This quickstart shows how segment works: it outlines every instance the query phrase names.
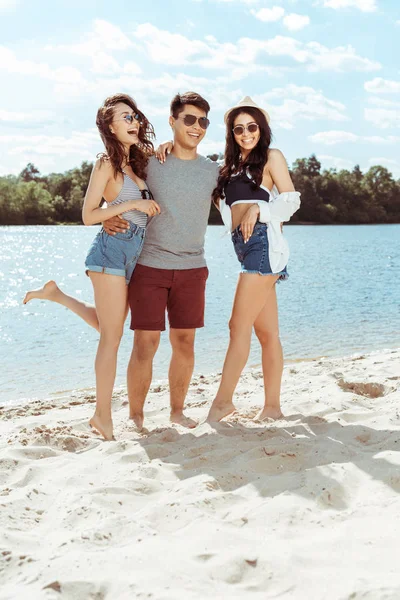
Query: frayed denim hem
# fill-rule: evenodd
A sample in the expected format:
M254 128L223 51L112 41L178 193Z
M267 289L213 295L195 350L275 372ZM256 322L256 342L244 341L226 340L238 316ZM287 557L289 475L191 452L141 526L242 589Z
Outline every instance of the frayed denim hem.
M258 274L262 276L274 276L279 275L279 279L277 280L278 284L279 282L287 280L289 278L289 274L286 272L282 271L278 273L263 273L259 271L255 270L250 270L242 269L240 273L243 274Z

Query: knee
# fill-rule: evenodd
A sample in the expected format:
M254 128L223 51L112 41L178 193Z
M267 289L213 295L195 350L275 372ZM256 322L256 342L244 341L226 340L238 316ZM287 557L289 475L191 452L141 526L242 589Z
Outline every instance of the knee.
M251 325L246 324L235 318L231 318L229 322L229 330L231 341L239 338L243 338L251 335Z
M157 350L159 344L160 334L159 332L154 332L154 334L143 336L137 336L135 335L133 351L132 355L139 361L145 361L152 360Z
M255 329L255 333L262 347L266 348L280 344L279 330L274 331L274 330L268 331L270 330L261 330Z
M122 338L123 332L123 328L115 330L100 330L100 343L110 349L118 350Z
M175 332L170 335L170 339L173 351L183 355L187 358L191 358L194 357L194 338L193 334L189 333L177 333Z

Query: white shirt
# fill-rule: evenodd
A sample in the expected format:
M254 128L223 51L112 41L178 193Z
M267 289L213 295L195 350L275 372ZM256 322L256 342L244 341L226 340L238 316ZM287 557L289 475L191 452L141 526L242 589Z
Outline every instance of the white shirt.
M275 185L272 190L267 190L270 194L270 201L240 200L232 204L258 204L260 210L259 217L259 221L268 224L267 231L267 235L269 247L269 262L273 273L278 273L286 267L289 257L289 246L281 231L281 223L289 221L291 217L300 207L300 192L283 192L280 195ZM230 207L226 205L225 200L220 199L219 204L219 210L225 226L231 231L232 227L231 211Z

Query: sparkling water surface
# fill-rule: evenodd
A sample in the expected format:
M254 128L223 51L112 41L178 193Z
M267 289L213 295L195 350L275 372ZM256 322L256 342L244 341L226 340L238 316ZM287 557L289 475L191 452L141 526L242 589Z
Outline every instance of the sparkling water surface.
M278 295L281 335L286 361L321 356L339 356L400 346L400 225L374 225L370 226L285 226L285 233L290 245L289 280L278 285ZM0 325L1 371L0 404L8 404L94 386L94 359L97 347L98 333L64 307L48 302L34 300L24 307L21 302L26 291L41 286L47 279L54 279L68 293L90 302L93 298L91 284L83 269L86 252L98 228L78 226L27 226L23 227L0 227ZM239 267L230 239L223 227L208 227L206 239L206 255L210 273L207 288L206 327L198 331L196 339L196 372L204 374L221 370L228 341L228 324ZM166 378L170 354L168 333L164 331L154 367L154 378ZM127 325L119 354L117 384L125 384L125 373L132 345L132 333ZM261 358L257 341L253 339L249 365L258 365Z

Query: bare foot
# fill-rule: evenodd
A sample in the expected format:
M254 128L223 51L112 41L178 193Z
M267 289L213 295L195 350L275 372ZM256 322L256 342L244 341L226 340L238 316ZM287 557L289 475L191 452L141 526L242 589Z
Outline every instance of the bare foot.
M144 417L143 413L133 413L135 414L130 414L129 419L134 421L135 424L139 432L143 430Z
M209 413L207 417L206 422L218 422L230 415L236 411L236 408L231 401L230 403L226 404L216 405L218 404L213 404L210 409Z
M259 413L255 419L255 420L259 421L268 420L266 419L276 420L284 418L284 416L281 411L280 408L270 408L264 407L264 409Z
M27 292L23 300L23 304L27 304L30 300L35 299L43 299L52 300L57 294L60 291L55 281L50 280L41 288Z
M103 436L106 441L110 441L115 439L113 435L113 425L112 420L102 421L100 417L95 414L89 421L90 426Z
M195 420L185 416L182 412L177 412L175 413L171 412L170 417L170 421L173 423L179 424L185 427L190 429L195 428L198 424L199 423Z

